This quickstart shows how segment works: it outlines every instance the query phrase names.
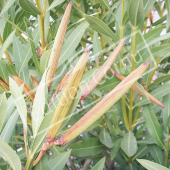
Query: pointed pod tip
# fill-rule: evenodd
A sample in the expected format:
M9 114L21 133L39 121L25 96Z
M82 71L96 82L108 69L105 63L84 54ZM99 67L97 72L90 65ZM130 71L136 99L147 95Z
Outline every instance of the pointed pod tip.
M142 64L148 66L152 63L150 61L146 61L146 62Z
M72 6L73 4L71 1L68 5Z
M80 98L80 101L85 99L84 98L82 95Z
M125 43L125 39L122 39L121 42L122 43L124 44Z
M83 52L88 53L90 52L90 49L87 49Z

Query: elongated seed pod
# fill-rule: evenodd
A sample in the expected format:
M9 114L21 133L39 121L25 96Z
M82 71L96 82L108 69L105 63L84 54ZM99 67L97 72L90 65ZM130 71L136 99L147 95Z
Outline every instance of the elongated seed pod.
M68 24L71 11L72 7L72 3L69 3L67 7L61 22L59 27L58 30L57 34L55 38L54 43L49 60L48 64L49 68L48 73L47 71L46 82L49 87L50 86L52 82L52 80L54 76L58 62L60 54L66 31Z
M35 94L33 94L33 92L31 88L24 82L18 77L14 76L12 76L13 78L20 87L23 83L24 85L24 89L23 90L25 94L29 99L33 101L35 96Z
M31 81L34 88L38 88L39 84L38 80L33 76L31 74Z
M153 96L149 93L146 91L145 92L146 94L149 99L149 100L158 105L162 107L164 107L164 105ZM119 80L125 80L123 79L127 78L122 75L112 70L112 71ZM133 85L132 88L136 91L142 95L144 95L144 93L135 85Z
M97 104L87 113L76 123L63 135L60 139L56 140L54 144L58 145L62 145L66 144L79 135L86 129L91 125L98 119L110 108L125 94L128 90L140 77L148 67L150 64L150 62L146 62L140 66L127 77L121 82L109 93Z
M82 94L81 100L86 98L91 92L98 84L106 74L107 72L110 68L113 63L118 55L125 42L125 40L122 40L119 44L111 54L108 58L104 64L100 69L95 76L84 90Z
M57 88L50 101L49 102L50 105L51 103L60 91L65 88L65 87L68 83L69 77L71 76L72 70L71 70L67 72L59 84Z
M71 70L69 71L68 71L61 81L57 88L55 92L55 94L58 94L67 84L70 76L72 72L72 70Z
M9 90L9 84L1 77L0 76L0 81L4 87L8 90Z
M82 55L78 62L73 70L68 82L68 83L64 89L64 90L60 99L53 117L49 128L47 134L47 138L46 142L48 143L52 142L50 141L55 138L61 127L66 116L74 99L77 92L78 87L84 73L88 57L90 51L88 50L86 50Z

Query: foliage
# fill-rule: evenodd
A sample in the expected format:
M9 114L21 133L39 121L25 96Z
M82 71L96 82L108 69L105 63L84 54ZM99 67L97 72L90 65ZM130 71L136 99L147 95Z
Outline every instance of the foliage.
M169 150L170 144L170 63L170 1L164 0L72 0L72 4L67 0L0 0L0 7L0 124L0 169L13 169L18 170L22 169L73 170L80 169L103 170L113 170L160 169L164 170L170 168Z

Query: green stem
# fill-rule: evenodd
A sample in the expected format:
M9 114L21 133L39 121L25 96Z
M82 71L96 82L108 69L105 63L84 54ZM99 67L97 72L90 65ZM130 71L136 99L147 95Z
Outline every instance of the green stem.
M25 168L25 170L27 170L31 169L30 165L31 166L33 165L31 164L33 159L33 157L29 152L29 158L28 156L27 162Z
M42 46L41 44L42 50L43 53L45 49L45 35L44 22L44 16L39 16L40 22L41 36L41 40Z
M46 2L45 0L44 9L42 10L40 2L40 0L36 0L37 8L41 11L41 15L39 15L40 24L41 36L41 41L42 45L41 43L42 53L45 51L45 31L44 26L45 12L47 4L47 0Z
M170 139L168 139L167 142L167 147L165 153L165 167L168 167L168 161L169 151L170 143Z
M128 157L128 163L131 164L132 162L132 158L130 157Z
M132 130L134 130L134 129L136 125L135 125L139 116L141 108L143 107L141 106L139 106L134 120L133 123L133 124Z
M136 36L137 26L134 26L133 29L132 45L131 62L131 72L134 71L135 67L135 63L136 49ZM133 113L133 101L134 91L131 87L130 94L130 101L129 116L129 129L133 130L132 129L132 125Z
M133 32L132 43L132 47L131 60L131 72L134 71L135 67L135 63L136 51L136 36L137 26L134 26L133 28Z
M124 37L124 27L123 22L125 7L125 0L122 0L122 7L121 18L120 33L120 39L123 39ZM122 99L120 100L122 100L123 114L125 125L127 130L129 130L129 126L127 112L126 107L125 100L122 96ZM123 47L120 52L121 56L121 59L123 59ZM120 61L120 70L123 66L123 62Z

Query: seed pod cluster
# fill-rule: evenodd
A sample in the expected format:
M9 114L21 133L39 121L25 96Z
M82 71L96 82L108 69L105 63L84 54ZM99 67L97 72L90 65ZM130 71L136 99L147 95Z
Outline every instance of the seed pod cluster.
M150 62L146 62L140 66L128 76L121 82L109 93L97 104L87 113L77 122L59 139L54 143L58 145L62 145L66 144L79 135L86 129L102 116L105 112L109 109L126 93L131 87L140 77L148 67L150 64Z
M61 97L58 104L51 123L47 133L47 141L49 144L51 140L55 138L59 131L68 112L76 94L78 88L84 72L89 54L90 50L86 50L82 55L72 72L72 73L68 81L68 83L64 89Z

